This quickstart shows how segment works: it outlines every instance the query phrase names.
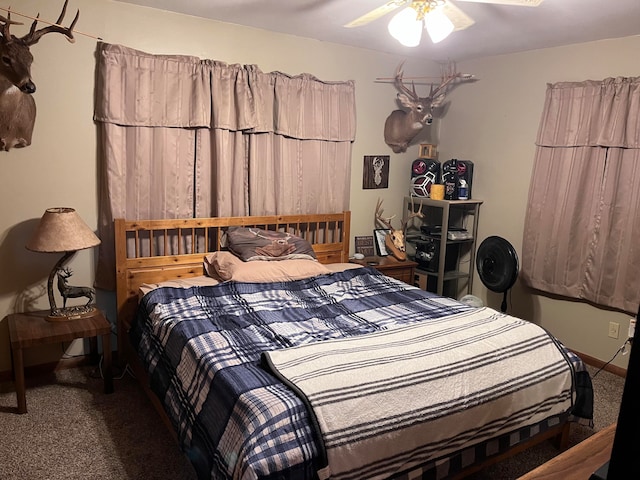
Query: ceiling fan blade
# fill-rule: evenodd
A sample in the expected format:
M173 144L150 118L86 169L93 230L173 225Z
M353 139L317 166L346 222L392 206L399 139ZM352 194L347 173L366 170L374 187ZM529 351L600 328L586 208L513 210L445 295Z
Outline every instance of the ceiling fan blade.
M450 2L446 2L442 7L442 12L450 19L454 26L454 31L462 30L468 28L476 22L459 8Z
M348 23L344 25L344 27L351 28L361 26L369 23L383 16L401 6L409 2L409 0L391 0L379 7Z
M536 7L540 5L544 0L457 0L460 1L479 3L498 4L504 5L525 6Z

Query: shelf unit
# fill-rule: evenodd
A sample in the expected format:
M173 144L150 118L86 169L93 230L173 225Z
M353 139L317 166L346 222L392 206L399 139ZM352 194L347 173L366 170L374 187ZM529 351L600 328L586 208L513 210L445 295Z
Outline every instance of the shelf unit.
M437 270L427 270L420 266L416 267L416 274L425 275L427 279L435 280L435 290L431 288L425 288L441 295L446 295L455 297L462 291L458 287L458 281L464 281L466 285L466 293L470 295L472 291L475 263L477 232L480 206L484 201L475 199L465 200L435 200L428 198L405 196L403 204L403 223L412 212L416 212L422 206L423 218L414 217L407 225L406 237L408 254L414 259L416 249L415 242L429 240L434 241L437 246L438 260ZM461 227L465 229L471 234L470 238L459 240L448 240L448 232L453 227ZM442 230L439 236L423 234L420 229L421 225L441 226ZM456 256L452 262L452 253ZM453 262L455 268L450 268Z

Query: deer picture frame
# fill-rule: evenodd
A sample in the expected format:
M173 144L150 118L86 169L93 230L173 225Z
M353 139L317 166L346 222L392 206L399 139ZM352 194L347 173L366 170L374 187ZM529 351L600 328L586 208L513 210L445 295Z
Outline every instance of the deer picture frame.
M363 175L363 189L377 189L388 188L389 181L390 161L390 155L376 155L374 156L364 156Z

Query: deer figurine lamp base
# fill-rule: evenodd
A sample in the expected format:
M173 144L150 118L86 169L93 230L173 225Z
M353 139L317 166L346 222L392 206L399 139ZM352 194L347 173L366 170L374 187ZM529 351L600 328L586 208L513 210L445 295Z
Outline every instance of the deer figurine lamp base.
M74 209L62 207L47 209L31 239L26 245L27 249L38 252L59 253L64 253L54 266L48 278L47 286L48 298L50 306L50 314L46 319L50 321L64 321L78 319L91 315L96 309L95 302L95 290L90 287L81 287L68 285L67 281L72 274L71 270L63 265L79 250L93 247L100 244L100 240L81 219ZM63 307L58 307L55 299L53 286L56 275L58 290L63 299ZM83 305L67 306L67 299L85 297L88 301Z
M85 287L69 286L66 281L72 274L71 269L63 267L66 261L76 253L74 250L70 252L66 252L63 256L56 264L49 275L47 286L50 309L50 314L45 318L49 321L64 321L78 319L91 315L97 310L94 302L95 296L95 290L90 287ZM53 288L54 279L57 275L58 279L58 289L60 294L63 298L63 307L58 307L56 303ZM66 306L67 298L87 297L87 303L83 305Z

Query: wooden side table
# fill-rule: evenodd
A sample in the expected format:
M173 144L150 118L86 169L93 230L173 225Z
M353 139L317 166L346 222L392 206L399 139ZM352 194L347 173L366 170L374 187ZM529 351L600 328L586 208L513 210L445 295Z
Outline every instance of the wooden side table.
M102 371L104 379L104 393L113 393L113 387L111 348L111 324L98 309L92 315L77 319L59 322L48 322L45 317L49 314L49 310L45 311L18 313L8 315L8 322L18 409L18 414L27 413L24 371L23 349L49 344L70 341L79 338L89 338L92 357L97 358L97 337L102 335L103 355Z
M365 266L370 266L384 274L391 277L402 281L410 285L414 284L415 269L418 264L415 262L410 260L400 261L389 255L384 257L376 256L368 256L363 259L351 259L350 262L359 264Z

